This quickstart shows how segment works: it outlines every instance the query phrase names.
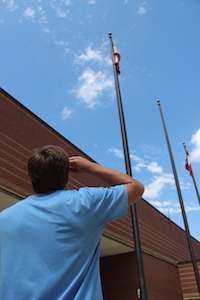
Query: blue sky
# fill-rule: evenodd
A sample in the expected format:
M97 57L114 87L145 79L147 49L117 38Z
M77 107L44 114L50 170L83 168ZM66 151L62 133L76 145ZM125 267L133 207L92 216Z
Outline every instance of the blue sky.
M125 172L125 167L114 83L108 32L112 32L113 40L121 55L119 80L125 116L133 176L142 182L146 189L144 198L182 228L184 227L159 111L156 99L160 99L179 179L191 234L200 241L199 221L200 211L192 180L185 168L185 154L182 142L185 142L189 151L197 185L200 190L200 123L199 119L200 105L200 43L199 39L200 25L199 11L200 4L198 0L163 1L115 0L51 0L47 1L39 0L2 0L0 4L0 81L1 87L100 164Z

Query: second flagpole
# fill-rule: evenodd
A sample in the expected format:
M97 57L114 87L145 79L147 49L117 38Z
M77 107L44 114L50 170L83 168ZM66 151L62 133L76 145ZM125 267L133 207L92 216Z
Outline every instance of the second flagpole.
M196 260L194 251L191 237L187 219L181 191L177 173L173 156L169 139L166 126L165 123L160 102L160 100L157 100L157 102L159 109L163 127L166 140L170 158L172 168L177 191L181 209L184 223L185 227L186 235L188 243L188 245L191 257L191 261L193 266L195 276L199 294L200 296L200 280L198 268Z
M138 274L140 289L140 298L143 300L148 300L146 285L144 269L142 254L142 250L140 238L139 227L137 212L136 204L132 204L131 207L132 222L134 235L134 240L136 255ZM119 84L116 67L113 63L114 76L115 80L116 91L118 104L118 108L120 121L121 130L123 145L126 168L126 173L132 177L132 175L131 166L128 145L125 123L123 109ZM112 33L109 33L111 51L112 55L112 59L114 63L113 43L112 38Z

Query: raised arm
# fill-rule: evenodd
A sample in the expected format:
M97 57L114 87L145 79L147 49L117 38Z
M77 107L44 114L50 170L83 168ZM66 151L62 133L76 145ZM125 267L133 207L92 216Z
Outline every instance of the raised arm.
M144 191L144 188L142 184L133 178L128 175L125 174L102 166L96 163L90 161L82 157L78 156L73 156L69 158L70 166L70 171L73 172L81 173L85 172L90 173L105 181L110 185L112 186L117 185L125 185L127 189L128 193L128 204L130 205L136 202L141 199L141 197Z

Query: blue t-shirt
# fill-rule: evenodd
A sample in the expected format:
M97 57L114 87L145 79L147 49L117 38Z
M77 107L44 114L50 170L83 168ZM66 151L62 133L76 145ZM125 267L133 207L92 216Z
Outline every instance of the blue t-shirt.
M126 217L128 202L127 188L123 185L107 188L82 188L78 190L66 191L61 190L45 195L33 195L6 209L0 215L0 299L5 300L103 300L100 279L99 264L100 242L102 233L105 226L108 222L118 218L122 219Z

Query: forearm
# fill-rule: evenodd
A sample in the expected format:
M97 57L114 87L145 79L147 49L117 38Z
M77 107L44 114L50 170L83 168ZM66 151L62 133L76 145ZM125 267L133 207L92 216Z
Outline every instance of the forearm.
M71 157L70 160L70 168L72 172L88 172L105 181L110 185L125 185L127 189L128 193L128 199L129 205L140 200L142 195L144 191L144 188L142 184L135 179L125 174L102 166L87 160L81 157Z
M144 191L144 188L142 184L135 179L131 177L130 176L115 170L109 169L105 167L101 166L97 164L93 164L91 167L90 172L99 178L102 179L112 186L116 185L120 185L122 184L126 186L128 193L128 201L129 205L130 205L140 200Z
M131 182L132 182L133 179L129 176L121 172L111 169L104 167L96 163L91 163L88 172L105 181L110 185L114 185L127 184Z

